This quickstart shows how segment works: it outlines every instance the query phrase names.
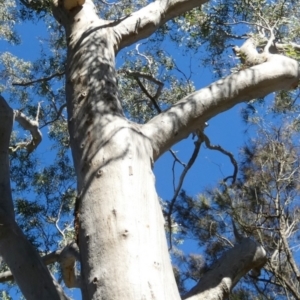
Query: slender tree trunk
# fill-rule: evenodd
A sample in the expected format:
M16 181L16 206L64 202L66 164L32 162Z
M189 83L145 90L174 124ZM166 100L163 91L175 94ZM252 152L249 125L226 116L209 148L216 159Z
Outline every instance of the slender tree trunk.
M9 156L9 144L13 121L13 110L9 107L4 98L0 96L0 186L0 254L10 269L17 283L26 299L35 299L56 300L69 299L64 294L63 290L52 277L49 271L36 251L15 222L15 217L11 192L10 181Z
M76 225L81 255L81 269L83 280L83 299L104 299L109 300L140 299L180 299L173 274L167 247L164 229L164 221L155 188L154 177L152 171L152 148L149 140L141 133L139 125L129 122L123 114L117 91L113 34L105 21L97 20L91 5L89 13L85 5L85 12L77 12L73 24L67 28L68 52L66 86L69 128L72 152L78 181L78 195L76 213Z

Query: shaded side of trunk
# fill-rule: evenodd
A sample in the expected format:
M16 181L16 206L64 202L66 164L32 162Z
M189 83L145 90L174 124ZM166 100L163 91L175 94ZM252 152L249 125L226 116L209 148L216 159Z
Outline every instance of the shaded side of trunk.
M123 300L128 299L169 299L180 299L172 270L164 232L164 221L155 188L154 177L152 171L152 149L149 140L141 133L139 125L131 123L124 117L118 96L116 79L113 34L105 22L97 19L91 12L87 13L90 5L85 5L74 17L74 23L70 28L68 39L68 54L66 90L71 147L78 181L78 194L76 219L81 257L81 268L83 280L83 299Z
M9 144L13 121L13 111L8 105L4 99L0 96L0 176L0 254L9 267L19 287L26 298L35 300L44 299L54 300L63 299L68 299L64 294L61 288L52 277L47 268L44 264L36 251L15 222L15 218L12 199L10 183L9 152Z

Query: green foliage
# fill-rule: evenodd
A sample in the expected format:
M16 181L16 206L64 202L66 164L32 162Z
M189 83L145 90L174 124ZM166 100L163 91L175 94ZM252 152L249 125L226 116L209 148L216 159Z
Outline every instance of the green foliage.
M3 300L12 300L12 299L6 291L2 291L0 295L0 299Z
M16 8L16 2L13 0L1 0L0 3L0 40L4 39L13 44L18 44L20 40L17 34L14 30L14 26L16 22L17 9Z
M286 56L290 57L296 60L300 61L300 51L296 48L291 45L287 45L284 52ZM300 31L299 32L300 34Z

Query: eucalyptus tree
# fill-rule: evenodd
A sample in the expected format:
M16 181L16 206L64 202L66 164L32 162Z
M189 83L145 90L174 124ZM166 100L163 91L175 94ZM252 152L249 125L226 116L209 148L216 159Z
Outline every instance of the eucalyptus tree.
M111 4L102 1L82 0L20 1L15 7L13 1L3 2L0 10L2 35L13 42L18 43L18 33L13 31L14 20L44 20L50 33L47 39L52 50L42 49L42 57L31 65L8 53L1 53L1 91L9 100L18 98L19 110L14 111L1 96L0 152L1 162L1 202L0 253L25 297L29 299L67 299L66 294L45 266L56 261L60 263L62 276L66 286L80 288L84 299L180 299L169 256L164 225L165 221L155 188L152 168L156 160L176 143L193 133L198 139L195 144L195 157L204 141L209 147L209 140L203 131L208 120L239 103L264 96L273 91L296 89L299 80L297 27L298 22L290 22L291 13L298 19L299 3L292 1L273 3L258 1L208 3L204 0L183 0L127 3L123 2ZM215 268L204 275L196 286L184 295L182 299L224 299L235 285L250 269L259 270L266 262L266 251L252 239L243 239L223 256ZM227 76L200 90L195 90L188 76L179 81L170 70L180 70L159 43L168 37L175 43L184 43L189 54L205 43L214 56L208 62L218 59L234 39L246 39L242 45L234 47L234 51L242 63L229 73L230 62L225 64ZM42 141L41 128L47 126L56 146L53 162L40 171L35 149ZM116 70L115 57L124 49L147 37L150 45L142 54L139 45L125 55L126 59L122 67ZM32 139L20 143L18 133L11 134L13 119L32 134ZM28 202L22 191L26 191L32 182L37 198L42 197L42 202ZM73 203L75 207L74 236L76 243L72 241L69 215ZM177 196L168 205L167 219L171 235L172 212ZM253 27L246 37L238 35L242 23ZM10 184L9 154L11 158L12 187L16 204L14 209ZM32 95L42 96L46 104L30 101ZM71 147L74 169L71 165L67 151ZM49 253L60 240L62 249ZM64 77L63 85L50 81ZM80 275L76 271L76 261L80 262ZM56 235L49 229L47 225L57 229ZM11 274L7 271L2 278L10 278ZM76 193L74 189L74 177L76 181ZM221 67L216 69L221 76Z
M232 194L232 206L235 219L244 234L255 236L261 243L268 254L268 260L264 268L263 274L254 283L258 293L270 298L275 295L281 295L289 299L296 299L300 297L299 280L299 262L297 258L298 246L299 203L299 146L297 142L299 132L298 128L299 124L298 118L290 119L277 127L273 126L269 129L267 125L260 125L257 138L252 140L243 150L244 156L241 167L241 178ZM241 196L245 201L243 205L240 201Z

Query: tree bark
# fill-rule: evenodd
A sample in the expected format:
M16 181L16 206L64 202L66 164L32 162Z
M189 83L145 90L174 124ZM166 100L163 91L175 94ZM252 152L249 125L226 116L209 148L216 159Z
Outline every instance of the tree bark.
M34 299L38 300L43 299L68 299L64 294L60 286L51 275L43 263L38 254L24 235L16 223L15 218L11 193L10 181L9 158L9 144L13 121L13 110L9 107L4 98L0 96L0 171L0 225L0 254L9 267L18 285L27 299Z

